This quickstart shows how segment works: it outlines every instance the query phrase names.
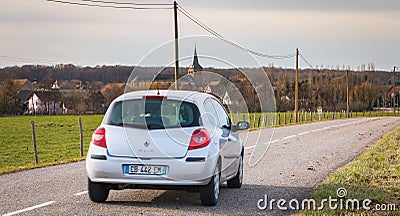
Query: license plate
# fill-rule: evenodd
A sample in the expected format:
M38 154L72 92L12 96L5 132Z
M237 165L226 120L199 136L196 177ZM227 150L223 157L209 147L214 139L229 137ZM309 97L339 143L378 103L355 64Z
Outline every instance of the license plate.
M126 165L125 168L125 172L126 174L139 175L162 175L166 174L166 170L165 166L154 166L136 165Z

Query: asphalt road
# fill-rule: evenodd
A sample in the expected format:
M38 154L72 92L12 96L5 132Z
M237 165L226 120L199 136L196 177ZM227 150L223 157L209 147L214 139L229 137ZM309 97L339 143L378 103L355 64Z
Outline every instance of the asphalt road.
M256 131L240 134L246 141L246 149L244 175L244 183L241 189L229 189L222 185L218 206L210 207L201 206L198 193L181 191L139 190L112 191L106 203L100 204L91 202L88 197L87 190L87 180L84 162L80 162L43 168L0 176L1 193L0 198L0 214L41 215L208 215L212 214L263 215L279 215L293 213L288 211L266 209L261 211L257 206L257 202L267 195L269 199L304 199L327 175L351 160L385 133L400 125L400 118L382 117L384 118L362 118L314 123ZM258 163L250 167L248 161L253 150L259 152L263 143L270 143L266 152ZM261 146L256 147L259 134L261 139L257 143Z

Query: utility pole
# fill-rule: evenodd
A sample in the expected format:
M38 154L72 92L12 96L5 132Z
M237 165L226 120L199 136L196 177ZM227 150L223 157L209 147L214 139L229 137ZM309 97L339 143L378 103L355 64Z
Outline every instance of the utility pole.
M395 101L396 95L396 90L395 92L396 82L395 71L397 67L398 66L394 66L393 71L393 99L392 97L393 103L392 101L393 105L393 112L396 113L396 108L395 104L396 100Z
M346 104L347 108L346 111L346 116L348 119L349 115L349 68L346 72L346 101L347 99Z
M178 81L179 77L179 65L178 40L178 28L177 11L177 3L178 2L174 1L174 26L175 40L174 42L175 46L174 50L175 56L175 90L179 90L179 85Z
M299 52L297 48L296 49L296 67L295 84L295 102L294 113L295 115L294 120L296 124L298 121L298 66L299 58L298 60L299 54Z

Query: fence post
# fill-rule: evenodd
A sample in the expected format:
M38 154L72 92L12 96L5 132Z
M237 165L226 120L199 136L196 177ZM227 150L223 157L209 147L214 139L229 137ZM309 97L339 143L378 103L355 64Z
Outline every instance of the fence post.
M256 114L254 111L253 116L253 128L256 128Z
M278 124L279 126L281 122L280 117L280 112L278 112Z
M284 112L284 125L286 125L286 112Z
M83 138L82 122L81 117L78 117L79 130L80 134L80 156L82 157L84 152L83 149L83 141L84 143Z
M38 155L37 151L36 138L34 125L34 121L32 119L31 122L31 126L32 136L33 146L34 152L35 164L38 164Z

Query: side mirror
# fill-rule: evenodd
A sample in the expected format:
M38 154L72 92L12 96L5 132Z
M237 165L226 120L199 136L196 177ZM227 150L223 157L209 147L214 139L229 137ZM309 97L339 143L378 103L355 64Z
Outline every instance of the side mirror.
M241 130L245 130L250 128L250 123L245 121L241 121L239 122L238 123L238 124L233 126L232 129L235 131Z

